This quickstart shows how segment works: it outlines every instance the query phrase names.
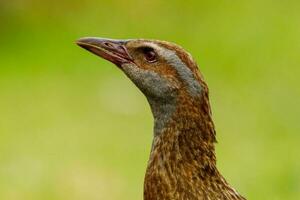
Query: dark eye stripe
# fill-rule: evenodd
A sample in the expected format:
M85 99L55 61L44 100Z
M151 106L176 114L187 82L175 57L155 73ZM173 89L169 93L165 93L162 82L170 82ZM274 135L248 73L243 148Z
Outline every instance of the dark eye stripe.
M194 96L201 94L202 88L202 87L199 83L195 78L192 71L191 70L178 56L175 51L174 51L161 47L162 49L160 52L160 56L162 56L177 72L182 80L186 81L185 82L188 86L188 90L189 90L191 95Z

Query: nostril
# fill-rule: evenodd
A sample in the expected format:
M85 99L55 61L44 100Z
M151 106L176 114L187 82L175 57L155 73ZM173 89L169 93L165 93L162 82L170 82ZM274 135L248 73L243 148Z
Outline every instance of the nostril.
M113 45L108 42L104 42L104 45L108 47L113 47L111 46Z

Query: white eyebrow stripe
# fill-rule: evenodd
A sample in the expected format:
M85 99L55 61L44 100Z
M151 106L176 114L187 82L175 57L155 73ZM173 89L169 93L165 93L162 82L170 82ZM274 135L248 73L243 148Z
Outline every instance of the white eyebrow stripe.
M154 43L150 42L146 42L146 44L156 50L158 54L164 58L170 65L174 67L174 69L178 72L179 76L183 79L188 86L189 93L193 96L196 96L200 94L202 90L202 88L199 82L197 81L189 67L187 67L185 63L177 56L176 52L160 46ZM191 57L190 53L189 56Z

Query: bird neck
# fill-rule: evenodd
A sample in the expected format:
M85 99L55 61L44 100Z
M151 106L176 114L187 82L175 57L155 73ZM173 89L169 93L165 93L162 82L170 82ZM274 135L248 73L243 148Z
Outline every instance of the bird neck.
M149 100L149 101L154 118L154 136L150 160L153 156L165 154L171 156L172 154L181 156L182 157L186 156L187 159L195 156L198 158L192 162L200 166L215 166L215 152L214 143L216 142L214 125L211 116L208 95L202 95L201 97L193 98L187 98L186 94L178 95L178 97L170 101L159 101ZM176 161L172 160L170 161L174 162Z
M179 97L173 102L149 102L154 116L155 125L154 132L155 132L152 147L145 177L144 188L144 200L173 199L243 199L234 189L232 189L216 168L216 163L214 143L216 142L215 135L215 131L211 116L207 95L197 99Z

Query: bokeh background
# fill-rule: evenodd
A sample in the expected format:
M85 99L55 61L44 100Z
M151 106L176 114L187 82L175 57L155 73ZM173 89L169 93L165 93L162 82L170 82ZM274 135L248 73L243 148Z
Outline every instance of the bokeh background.
M116 38L152 38L172 41L181 45L191 52L196 60L210 87L210 96L217 132L218 143L216 147L219 169L233 186L249 199L261 200L272 199L296 200L300 198L300 125L299 121L300 109L300 65L300 2L295 0L211 1L157 1L114 0L108 1L84 0L0 0L0 200L94 200L143 199L143 180L152 140L152 116L146 100L134 85L113 65L76 46L74 42L78 37L93 36Z

